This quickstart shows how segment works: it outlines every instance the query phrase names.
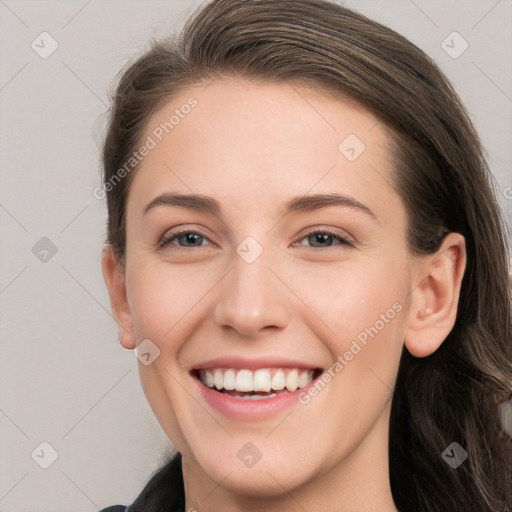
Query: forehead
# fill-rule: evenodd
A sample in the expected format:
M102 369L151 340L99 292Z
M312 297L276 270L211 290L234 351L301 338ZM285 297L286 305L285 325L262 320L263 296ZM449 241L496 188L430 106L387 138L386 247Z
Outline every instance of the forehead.
M391 160L385 128L373 115L353 102L332 98L319 91L286 83L259 83L229 80L185 88L150 118L141 141L152 140L152 148L141 161L131 186L130 194L139 209L161 192L199 193L214 196L237 211L251 207L267 211L274 206L278 208L286 198L312 192L338 192L356 196L363 202L370 203L396 199L390 178Z

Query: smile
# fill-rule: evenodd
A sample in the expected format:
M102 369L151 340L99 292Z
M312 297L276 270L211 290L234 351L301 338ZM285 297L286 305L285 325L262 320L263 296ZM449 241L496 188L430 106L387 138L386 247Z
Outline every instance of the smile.
M321 370L298 368L263 368L254 370L227 368L212 368L207 370L197 370L196 375L203 384L210 388L237 398L246 399L269 399L283 393L289 393L305 387L317 377Z

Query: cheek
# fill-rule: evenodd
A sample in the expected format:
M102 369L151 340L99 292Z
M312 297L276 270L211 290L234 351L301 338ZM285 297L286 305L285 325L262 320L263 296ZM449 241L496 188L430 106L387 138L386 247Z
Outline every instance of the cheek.
M408 290L407 277L401 270L403 264L382 258L375 263L360 264L359 268L339 267L338 271L305 278L303 273L301 292L307 299L307 304L316 314L315 325L323 325L316 332L331 353L333 362L330 368L330 378L327 384L330 401L330 421L325 426L325 440L335 440L331 446L333 461L352 446L360 442L379 418L391 399L403 344L402 327L405 309L403 303ZM335 432L344 431L345 443L336 442ZM311 395L312 403L317 399Z
M209 271L205 268L192 271L178 265L170 265L164 262L134 262L127 284L134 329L138 340L149 338L158 343L165 343L166 351L169 347L174 345L170 340L182 339L183 334L199 309L195 307L208 292L211 287L211 278Z
M139 371L142 388L155 416L171 441L181 453L191 456L186 434L189 429L185 427L189 421L183 413L189 409L187 402L189 395L183 393L183 389L188 385L179 366L179 355L182 347L191 334L194 327L199 320L200 308L196 307L212 285L208 283L207 270L200 273L185 270L181 267L142 259L138 260L134 257L131 265L127 270L127 289L132 317L133 327L138 344L147 338L159 348L159 354L149 365L139 364Z
M344 424L346 411L350 410L361 419L361 424L371 424L391 397L403 344L403 320L405 309L403 302L408 290L407 274L403 272L404 264L398 259L380 257L360 263L358 267L340 266L337 271L316 274L315 280L302 274L301 294L306 297L308 305L318 318L313 320L318 327L317 334L332 354L331 370L333 387L336 391L340 417L333 424ZM359 436L358 432L353 432L354 438Z
M332 340L331 349L338 354L343 352L353 339L358 337L364 343L365 337L370 338L377 337L392 338L399 330L404 299L408 289L406 276L399 269L404 268L401 263L386 260L381 257L352 265L348 264L313 272L303 271L296 280L296 289L307 305L316 315L319 323L323 324L327 336Z

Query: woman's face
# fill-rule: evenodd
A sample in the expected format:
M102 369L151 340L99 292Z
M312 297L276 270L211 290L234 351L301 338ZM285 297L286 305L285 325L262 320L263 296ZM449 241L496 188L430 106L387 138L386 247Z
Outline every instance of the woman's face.
M146 341L138 350L141 382L152 409L171 441L198 470L226 488L255 495L279 493L309 481L315 476L352 467L353 473L386 459L390 403L404 338L408 295L413 286L415 264L406 247L406 213L400 198L391 186L391 162L385 126L359 107L295 85L225 81L187 88L152 117L141 142L147 146L127 197L126 294L133 340L123 342L127 349ZM240 390L262 389L254 399L248 391L233 391L233 385ZM377 468L387 475L387 465Z

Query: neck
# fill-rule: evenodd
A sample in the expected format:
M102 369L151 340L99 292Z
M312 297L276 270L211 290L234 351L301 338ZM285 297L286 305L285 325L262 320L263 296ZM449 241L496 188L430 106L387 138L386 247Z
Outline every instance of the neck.
M371 430L360 443L342 461L326 460L322 470L301 485L291 489L284 489L281 494L269 496L252 492L250 496L232 491L229 487L229 476L222 482L214 482L192 457L184 457L182 462L186 503L186 510L196 510L200 512L216 512L220 510L227 512L283 512L299 510L328 510L334 512L353 512L357 510L371 510L377 512L397 512L392 496L389 479L388 439L390 410L388 406Z

